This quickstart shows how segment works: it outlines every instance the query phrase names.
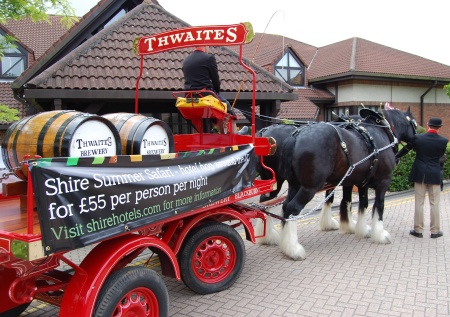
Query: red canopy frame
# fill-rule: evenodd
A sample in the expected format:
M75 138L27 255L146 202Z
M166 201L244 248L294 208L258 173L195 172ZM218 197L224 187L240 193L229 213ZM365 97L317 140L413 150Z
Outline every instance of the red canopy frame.
M136 83L135 106L135 113L138 114L139 104L139 83L142 77L144 65L144 56L163 52L176 49L201 46L228 46L239 45L239 62L244 68L252 74L252 135L255 136L256 130L255 120L256 116L256 75L254 71L243 62L242 51L242 45L251 42L254 36L253 27L249 22L229 25L201 26L182 28L148 36L136 37L133 43L133 49L136 54L140 56L140 71Z

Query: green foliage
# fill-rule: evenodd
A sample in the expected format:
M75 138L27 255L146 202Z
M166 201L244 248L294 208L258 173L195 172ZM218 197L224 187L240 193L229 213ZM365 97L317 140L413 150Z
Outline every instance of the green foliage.
M50 23L47 12L51 11L58 15L62 15L61 23L69 29L79 20L75 15L75 11L73 7L71 7L69 0L0 0L0 23L5 24L9 20L17 20L25 18L31 18L33 22L42 21L46 21ZM7 48L15 47L14 43L15 39L9 36L6 37L0 36L0 60L4 55L3 51Z
M296 123L292 120L283 118L282 120L281 118L281 122L282 124L291 125L295 124Z
M414 184L408 180L409 175L411 170L411 167L414 161L415 157L415 152L411 150L405 155L401 158L398 164L394 169L392 175L392 180L389 189L389 191L393 192L402 191L410 189Z
M446 153L447 159L445 163L444 164L444 180L449 179L450 177L450 145L448 144L446 149Z
M422 127L423 126L418 126L417 129L417 134L421 134L426 132L426 128Z
M65 23L69 29L78 20L75 15L75 11L73 7L71 7L69 0L2 0L0 3L0 23L5 23L8 19L16 20L29 17L34 21L48 21L48 11L52 11L59 15L64 15Z
M18 113L19 115L19 111L16 109L9 108L9 107L3 104L0 104L0 122L5 122L7 123L19 120Z
M446 92L446 93L449 97L450 99L450 84L448 84L443 87L443 88Z

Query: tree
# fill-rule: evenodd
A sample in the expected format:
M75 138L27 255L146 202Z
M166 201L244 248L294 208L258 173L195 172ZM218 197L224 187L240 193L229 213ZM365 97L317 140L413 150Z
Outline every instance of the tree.
M78 20L76 17L74 8L70 4L69 0L2 0L0 3L0 23L5 23L6 21L11 19L16 20L29 17L34 21L41 21L48 20L48 16L47 12L51 11L63 16L63 22L69 28Z
M445 85L443 89L445 90L447 95L450 97L450 84L446 84L448 85Z
M16 109L12 109L6 106L7 105L0 104L0 122L4 122L7 123L19 120L18 113L20 112Z
M74 25L78 20L75 14L75 10L70 4L69 0L0 0L0 24L6 24L8 20L17 20L25 18L31 18L33 22L42 21L47 21L50 23L47 12L50 11L62 16L61 23L67 27L68 29ZM0 102L0 122L12 122L19 119L17 109L12 109ZM15 38L7 34L2 35L0 32L0 61L4 55L3 51L7 48L15 48Z
M61 22L68 28L72 27L78 20L75 14L75 10L70 4L69 0L0 0L0 23L6 24L8 20L17 20L25 18L30 18L34 21L47 21L50 23L47 12L50 11L62 16ZM4 48L15 47L14 43L15 39L8 35L0 36L0 60L3 55Z

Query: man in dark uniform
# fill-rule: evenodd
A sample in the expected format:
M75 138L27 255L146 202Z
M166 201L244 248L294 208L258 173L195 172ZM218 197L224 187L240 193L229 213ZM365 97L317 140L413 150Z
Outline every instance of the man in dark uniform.
M196 90L207 89L213 91L221 101L227 104L227 111L231 112L231 105L225 98L220 95L220 81L216 59L214 55L208 53L208 46L201 46L196 48L184 61L182 67L185 81L184 88L186 90Z
M428 123L428 129L426 133L416 135L412 144L412 148L417 153L409 176L409 180L414 182L415 202L414 229L410 231L410 234L419 238L423 238L424 216L423 208L426 193L428 192L428 196L430 205L430 224L431 238L438 238L444 235L440 228L440 210L439 212L441 175L440 159L445 153L448 140L438 134L439 130L442 126L442 119L431 117Z

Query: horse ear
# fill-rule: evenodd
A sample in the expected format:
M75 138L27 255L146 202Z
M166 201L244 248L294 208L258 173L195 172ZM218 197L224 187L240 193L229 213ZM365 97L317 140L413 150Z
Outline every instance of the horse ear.
M411 106L409 105L406 111L406 112L409 116L411 113Z

